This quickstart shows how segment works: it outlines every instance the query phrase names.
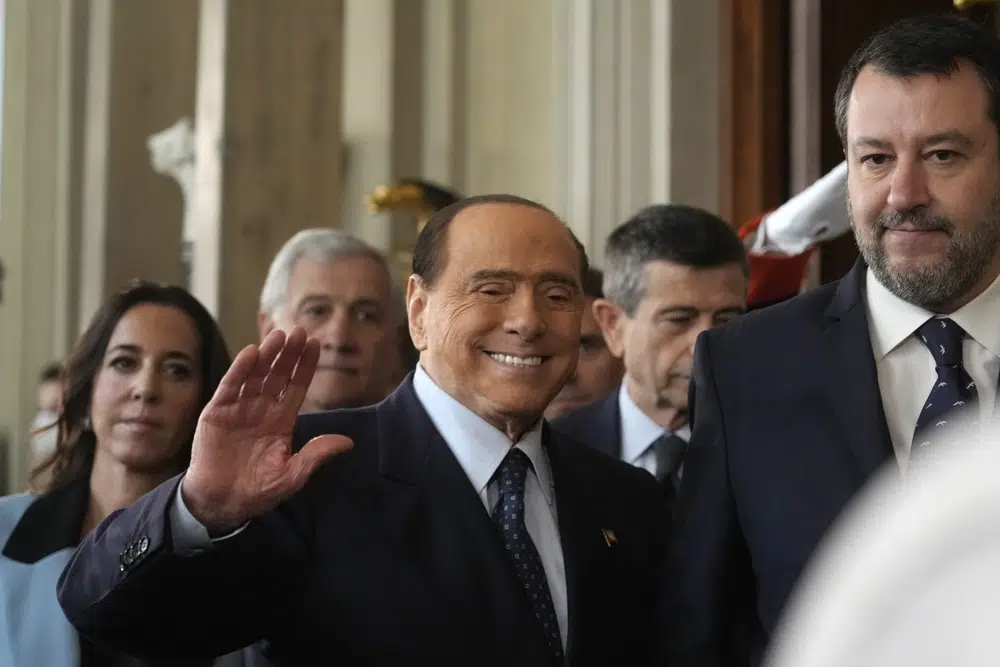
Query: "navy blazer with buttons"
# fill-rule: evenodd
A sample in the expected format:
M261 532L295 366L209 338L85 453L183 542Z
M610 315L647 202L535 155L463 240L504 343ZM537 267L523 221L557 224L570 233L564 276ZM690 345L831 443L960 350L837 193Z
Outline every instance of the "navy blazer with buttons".
M0 660L0 667L105 667L109 660L120 659L80 638L67 619L57 600L56 587L59 576L80 540L81 528L89 501L89 484L85 477L44 495L23 494L0 498ZM265 663L252 649L218 658L213 667L245 667ZM188 665L213 665L212 659L182 663ZM142 662L128 662L137 665Z
M161 658L207 655L266 638L275 663L290 666L322 663L344 665L454 664L551 666L544 638L497 531L471 483L415 396L411 375L394 394L377 406L300 416L294 437L295 447L324 432L351 436L356 447L322 466L302 491L278 508L252 521L243 531L192 557L175 554L169 533L169 514L179 480L168 482L126 510L109 518L80 546L61 577L59 597L68 617L83 632L139 654ZM567 440L545 427L542 439L551 463L566 574L569 619L567 665L650 664L658 638L659 582L666 545L666 509L654 479L649 474ZM118 561L131 548L131 563Z

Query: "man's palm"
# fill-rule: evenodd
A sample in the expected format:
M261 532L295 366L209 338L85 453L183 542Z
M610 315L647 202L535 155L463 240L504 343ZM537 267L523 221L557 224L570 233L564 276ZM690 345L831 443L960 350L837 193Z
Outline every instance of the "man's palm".
M303 330L296 328L286 337L280 330L270 333L259 347L250 345L239 353L200 417L193 443L191 463L182 485L183 500L195 517L211 530L223 532L237 527L246 521L271 509L303 487L314 470L331 457L352 447L351 439L338 435L326 435L315 438L294 455L290 448L295 421L318 362L319 346L315 340L308 340Z

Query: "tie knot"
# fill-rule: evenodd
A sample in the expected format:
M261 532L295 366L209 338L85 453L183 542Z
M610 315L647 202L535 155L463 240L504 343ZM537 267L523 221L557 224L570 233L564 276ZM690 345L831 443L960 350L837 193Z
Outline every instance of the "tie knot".
M530 459L521 449L511 448L506 455L497 472L497 479L500 493L504 495L511 494L522 495L525 487L527 472L531 465Z
M687 441L673 433L665 433L654 441L652 445L657 461L657 476L675 475L684 458L688 445Z
M949 318L934 318L924 323L918 330L919 337L931 352L937 366L958 366L962 364L962 344L965 334L964 330L957 324Z

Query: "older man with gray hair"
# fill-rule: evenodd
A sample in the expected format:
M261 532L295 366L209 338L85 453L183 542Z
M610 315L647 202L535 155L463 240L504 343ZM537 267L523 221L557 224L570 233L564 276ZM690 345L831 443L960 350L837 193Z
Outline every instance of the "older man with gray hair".
M303 412L369 405L384 398L391 379L399 374L399 330L405 315L403 298L388 262L380 251L360 240L335 229L308 229L295 234L275 256L262 289L258 322L261 340L275 328L289 332L296 325L321 341L321 357L302 407Z
M594 301L593 310L611 352L624 361L625 378L618 390L553 422L553 427L580 442L647 470L660 480L668 499L674 496L690 432L688 421L688 392L695 341L704 330L737 318L747 307L748 261L742 241L726 222L708 211L684 205L656 205L644 208L610 234L605 249L604 298Z

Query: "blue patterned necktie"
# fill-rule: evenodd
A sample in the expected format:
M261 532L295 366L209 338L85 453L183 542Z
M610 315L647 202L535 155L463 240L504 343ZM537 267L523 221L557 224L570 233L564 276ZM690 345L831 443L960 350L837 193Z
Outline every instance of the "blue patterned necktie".
M550 591L539 554L526 528L524 494L527 474L532 462L522 450L511 448L495 475L499 485L500 498L492 514L493 521L500 531L515 568L518 579L521 583L546 638L551 652L557 663L562 662L563 652L560 632Z
M949 318L937 318L928 321L918 329L918 336L929 349L936 363L937 380L928 397L918 418L914 435L911 457L920 449L934 445L940 438L940 428L946 426L953 413L968 409L975 410L978 404L978 393L974 382L963 365L963 348L964 330Z

